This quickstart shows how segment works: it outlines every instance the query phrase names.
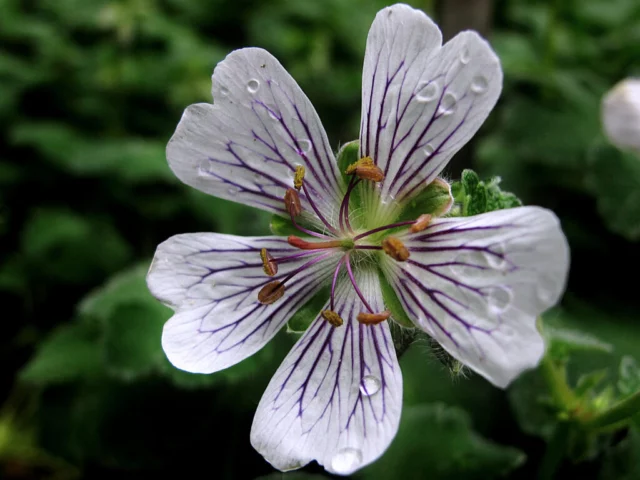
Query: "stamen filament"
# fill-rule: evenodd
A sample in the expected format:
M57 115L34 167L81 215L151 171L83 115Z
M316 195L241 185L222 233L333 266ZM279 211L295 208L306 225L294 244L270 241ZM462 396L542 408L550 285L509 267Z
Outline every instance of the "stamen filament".
M369 311L370 313L374 313L373 309L369 305L364 296L358 287L354 276L352 270L349 257L349 252L345 256L346 260L346 264L348 275L350 279L356 293L359 297L364 305Z
M321 242L309 242L291 234L288 238L288 243L292 246L300 249L307 250L316 250L342 247L344 242L340 240L336 240Z
M301 226L296 222L294 217L292 216L291 215L291 220L295 228L302 232L314 237L319 238L331 238L330 236L307 229Z
M352 235L354 233L352 228L350 224L349 215L349 205L350 197L351 193L357 185L361 180L361 179L352 176L348 186L348 188L340 208L339 214L340 226L341 229L347 228Z
M412 225L415 223L415 219L410 221L407 221L391 224L376 228L355 236L353 240L356 241L360 239L378 232L394 228Z
M302 186L308 202L318 217L327 228L331 232L336 235L338 234L337 230L326 220L317 207L313 201L308 189L306 182L304 182Z
M356 245L355 244L354 249L363 250L382 250L382 247L380 246L366 245Z
M334 252L327 252L318 256L307 262L293 271L288 274L279 284L283 285L298 273L307 268L325 259L330 256Z
M335 310L334 302L335 294L335 289L340 270L342 265L345 261L347 259L347 255L346 255L342 257L342 258L338 263L335 270L332 282L331 291L330 302L331 306L331 310Z

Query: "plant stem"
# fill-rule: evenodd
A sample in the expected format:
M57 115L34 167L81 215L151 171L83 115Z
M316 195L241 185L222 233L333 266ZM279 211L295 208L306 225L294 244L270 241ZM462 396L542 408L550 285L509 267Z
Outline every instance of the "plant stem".
M566 372L564 366L556 363L551 359L549 355L545 355L542 360L540 367L554 401L561 411L569 411L576 405L576 399L574 393L567 384L566 377Z
M545 451L538 474L538 480L552 480L557 469L565 455L571 429L570 422L562 421L556 425L552 436Z

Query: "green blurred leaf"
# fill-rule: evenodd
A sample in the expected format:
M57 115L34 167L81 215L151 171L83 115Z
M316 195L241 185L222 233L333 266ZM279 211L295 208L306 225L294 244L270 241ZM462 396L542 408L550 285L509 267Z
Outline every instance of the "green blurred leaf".
M96 378L102 375L103 367L99 342L99 331L94 327L79 322L62 326L50 334L46 340L41 344L32 358L19 373L19 379L23 382L40 386L46 386L79 380Z
M22 237L22 252L27 257L26 261L34 270L37 275L46 275L65 282L83 282L121 268L131 258L131 248L111 225L98 219L59 209L39 209L34 212L25 227Z
M440 216L448 212L453 203L453 199L450 185L446 182L438 178L425 187L419 194L408 202L404 207L397 221L403 221L416 219L423 214L430 214L434 216Z
M630 152L623 152L609 146L600 146L592 151L588 167L587 182L597 199L599 213L610 230L632 241L640 240L640 157Z
M583 331L560 327L545 322L544 327L542 331L548 345L548 354L555 359L566 359L572 353L578 351L589 351L605 353L610 353L613 349L612 345L605 342L593 335Z
M558 420L555 412L544 380L537 369L524 373L513 382L509 388L508 393L509 402L521 429L527 434L549 439L553 433Z
M640 476L640 427L636 426L629 429L626 437L619 444L608 448L605 452L600 471L598 476L598 480L637 480Z
M637 392L640 392L640 366L634 357L629 356L625 356L621 359L619 370L618 389L623 396L624 397L630 396Z
M287 323L287 332L292 333L304 333L318 315L326 303L331 294L331 290L330 286L326 286L317 293L303 305L298 310L289 320Z
M404 407L398 434L389 449L379 460L356 475L357 478L382 480L387 479L458 479L463 478L468 480L477 479L486 480L503 476L523 463L525 459L525 454L515 448L498 445L483 438L474 432L467 414L461 409L440 404Z

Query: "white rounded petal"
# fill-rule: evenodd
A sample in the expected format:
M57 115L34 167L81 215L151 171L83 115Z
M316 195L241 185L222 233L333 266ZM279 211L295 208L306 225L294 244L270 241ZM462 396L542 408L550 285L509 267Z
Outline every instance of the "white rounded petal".
M370 156L387 176L381 187L382 199L404 202L418 193L440 173L450 159L475 133L487 117L498 99L502 86L502 72L499 60L487 42L474 32L464 31L442 46L441 30L422 11L400 4L381 10L377 15L368 36L363 75L361 135L361 156Z
M295 81L275 58L266 51L258 48L247 48L232 52L215 68L212 79L214 104L196 104L187 108L167 148L167 157L171 168L184 183L215 196L250 205L276 213L285 214L283 199L286 189L293 187L293 177L297 164L306 168L306 186L312 193L319 209L325 217L333 215L342 198L343 182L337 170L336 163L323 127L312 105ZM303 208L313 217L313 211L306 201L305 194L301 192Z
M606 94L602 102L602 121L605 132L610 141L620 149L631 149L640 151L640 79L629 78L622 81Z
M331 274L339 257L329 257L310 266L287 283L286 293L281 299L270 305L260 304L257 299L259 290L269 282L282 279L292 272L319 257L315 252L281 264L277 276L269 277L264 273L260 253L261 248L266 248L275 258L301 253L279 237L241 237L211 233L178 234L159 245L147 277L148 286L153 295L176 311L175 315L165 324L162 337L162 346L170 362L178 368L195 373L211 373L233 365L253 354L265 345L297 310L318 290Z
M347 278L338 287L336 310L344 320L343 326L335 327L319 316L295 345L275 374L260 402L252 425L251 444L276 468L283 471L299 468L314 460L330 472L341 475L348 475L377 459L390 444L398 429L402 403L402 379L387 321L377 325L366 326L357 322L356 315L364 309ZM359 285L373 308L382 310L383 306L378 279L374 273L359 276Z
M421 328L440 343L449 353L499 387L505 387L523 371L536 366L544 353L544 343L535 325L538 315L557 303L565 287L569 264L569 249L557 217L550 211L536 207L520 207L463 218L447 218L434 221L425 231L402 237L411 255L407 262L385 261L385 271L408 315Z

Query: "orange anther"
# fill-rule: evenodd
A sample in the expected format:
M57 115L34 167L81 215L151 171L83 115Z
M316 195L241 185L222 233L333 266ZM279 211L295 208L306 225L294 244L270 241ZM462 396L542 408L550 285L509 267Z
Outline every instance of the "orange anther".
M267 305L272 304L278 300L284 295L285 291L285 285L278 281L272 281L264 286L258 293L258 301L263 304Z
M408 250L404 245L398 238L389 236L385 238L382 242L382 247L385 253L390 256L397 261L401 262L405 261L409 258L410 254Z
M390 311L384 311L380 313L366 313L362 312L357 315L357 321L363 324L368 325L373 325L378 324L386 320L390 317L391 313Z

